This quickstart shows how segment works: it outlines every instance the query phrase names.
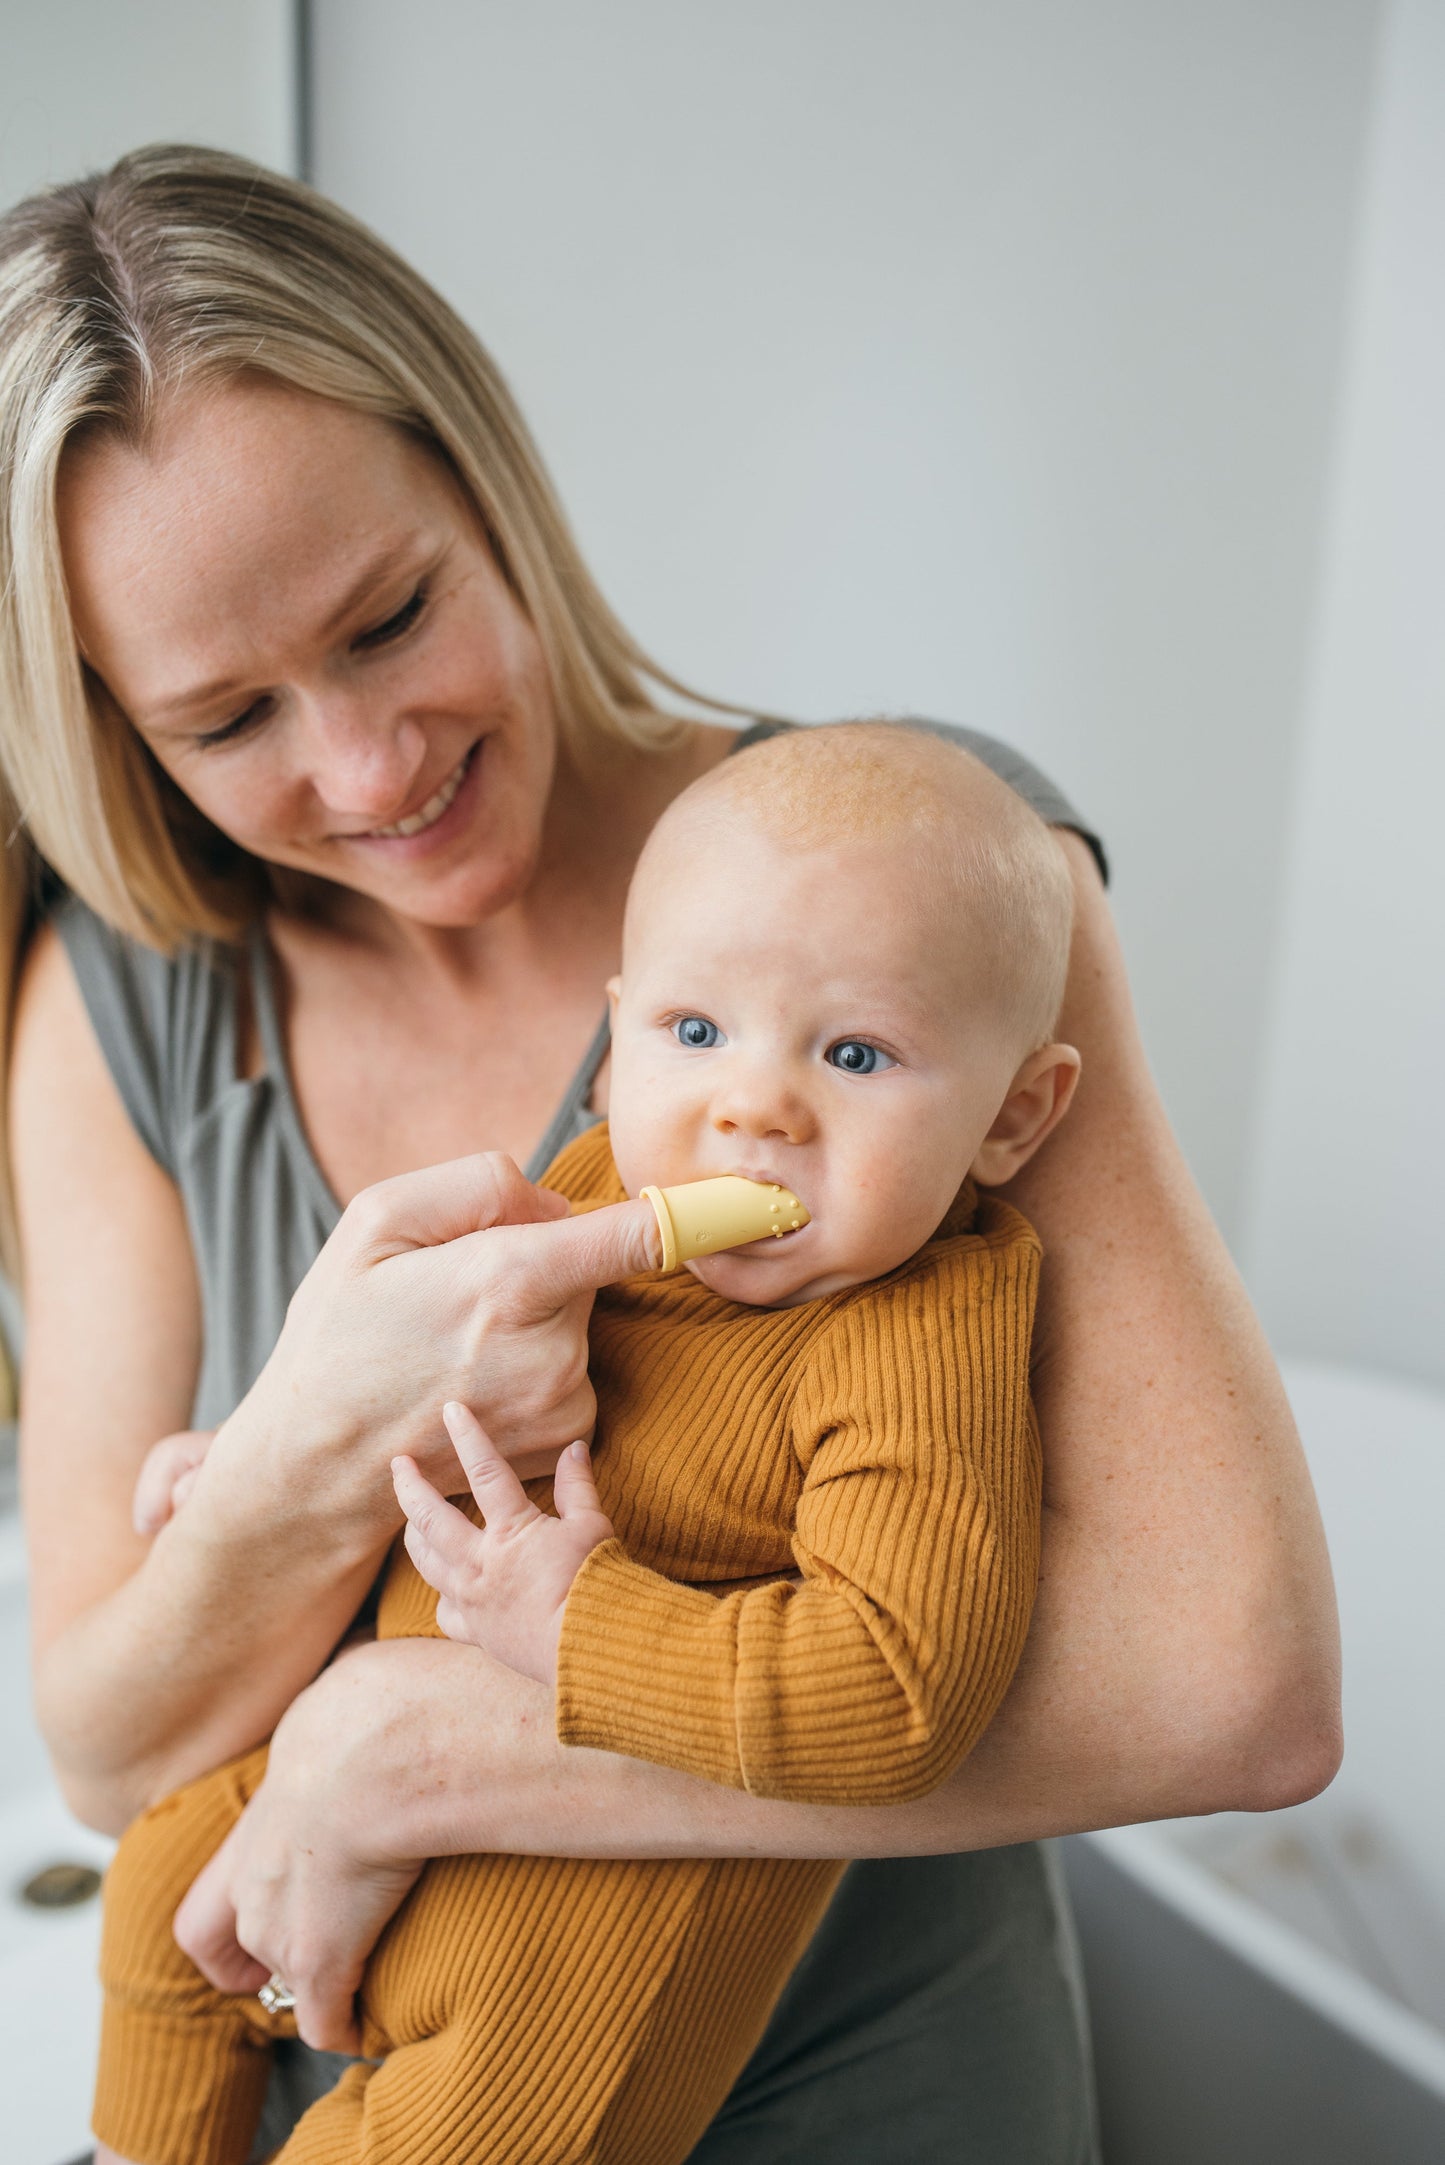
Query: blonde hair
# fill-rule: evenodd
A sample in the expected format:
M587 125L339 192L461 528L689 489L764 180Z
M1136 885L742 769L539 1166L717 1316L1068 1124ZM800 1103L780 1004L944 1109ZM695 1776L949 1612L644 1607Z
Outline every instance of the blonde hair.
M561 724L579 750L602 739L661 750L684 726L655 703L655 687L724 714L739 710L694 693L654 665L615 617L585 567L533 442L496 366L470 330L425 282L363 226L305 186L219 151L158 144L125 156L108 172L28 198L0 220L0 810L7 848L0 883L0 1074L6 1057L18 961L48 868L116 929L166 951L194 937L238 939L275 886L270 873L191 808L82 664L71 620L57 531L56 496L62 458L79 432L110 431L143 445L164 398L177 389L256 372L408 428L440 450L472 500L501 568L539 633Z

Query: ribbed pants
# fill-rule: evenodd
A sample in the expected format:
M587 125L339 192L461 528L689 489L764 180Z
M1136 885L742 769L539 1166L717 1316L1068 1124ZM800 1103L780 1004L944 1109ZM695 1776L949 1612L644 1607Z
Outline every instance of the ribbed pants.
M380 2065L355 2064L303 2117L279 2154L287 2165L681 2165L732 2088L827 1905L843 1868L831 1862L772 1860L598 1862L548 1858L469 1856L431 1862L372 1954L360 1999L365 2054ZM244 2165L265 2095L271 2042L295 2031L291 2016L268 2016L255 1997L218 1994L174 1943L172 1921L186 1890L225 1837L266 1771L261 1749L167 1798L128 1829L107 1876L101 1967L105 1995L94 2132L135 2165Z

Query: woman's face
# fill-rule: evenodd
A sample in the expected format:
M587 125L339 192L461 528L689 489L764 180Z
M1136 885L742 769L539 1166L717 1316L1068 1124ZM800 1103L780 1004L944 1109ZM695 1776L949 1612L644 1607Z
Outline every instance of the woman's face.
M475 925L517 897L535 872L558 754L550 683L535 631L504 581L467 500L440 460L398 427L262 378L177 401L143 452L104 436L76 447L61 474L60 517L66 571L84 658L167 771L214 824L256 856L337 882L412 920L439 927Z

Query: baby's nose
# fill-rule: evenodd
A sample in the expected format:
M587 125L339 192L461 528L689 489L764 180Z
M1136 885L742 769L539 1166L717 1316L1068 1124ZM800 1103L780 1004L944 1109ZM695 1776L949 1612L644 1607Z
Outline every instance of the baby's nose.
M804 1094L777 1078L755 1077L736 1079L715 1101L713 1117L717 1131L760 1140L774 1138L800 1143L812 1133L814 1124L811 1108Z

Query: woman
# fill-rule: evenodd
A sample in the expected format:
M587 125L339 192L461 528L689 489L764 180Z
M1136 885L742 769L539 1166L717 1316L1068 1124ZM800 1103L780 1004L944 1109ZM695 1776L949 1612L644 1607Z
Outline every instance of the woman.
M350 2046L350 1995L368 1950L426 1856L484 1849L616 1855L798 1853L910 1860L855 1866L700 2160L980 2156L1075 2165L1092 2141L1064 1933L1039 1850L1035 1836L1158 1814L1285 1803L1328 1780L1337 1756L1336 1652L1327 1565L1287 1407L1247 1306L1171 1140L1143 1063L1093 854L1065 831L1079 914L1065 1032L1085 1055L1078 1111L1021 1186L1049 1253L1038 1382L1048 1485L1044 1583L1024 1665L1002 1715L955 1779L921 1804L873 1813L778 1806L552 1742L549 1709L530 1685L445 1642L359 1643L328 1667L397 1525L386 1465L405 1446L447 1487L441 1401L469 1400L520 1465L538 1467L590 1419L584 1337L590 1290L643 1261L581 1220L561 1241L531 1231L549 1203L492 1150L536 1170L605 1100L597 991L615 964L623 892L641 840L662 805L735 743L735 731L670 718L657 694L676 691L615 624L580 563L506 391L464 327L369 235L301 189L216 154L158 149L17 211L0 228L0 464L6 493L0 633L11 941L22 956L11 1063L12 1143L29 1315L24 1443L41 1719L75 1808L104 1827L276 1728L267 1784L181 1915L182 1941L217 1981L244 1991L279 1973L313 2046ZM152 1541L131 1529L131 1488L148 1445L187 1424L221 1426L184 1511ZM1068 810L996 745L988 754L1066 826Z

